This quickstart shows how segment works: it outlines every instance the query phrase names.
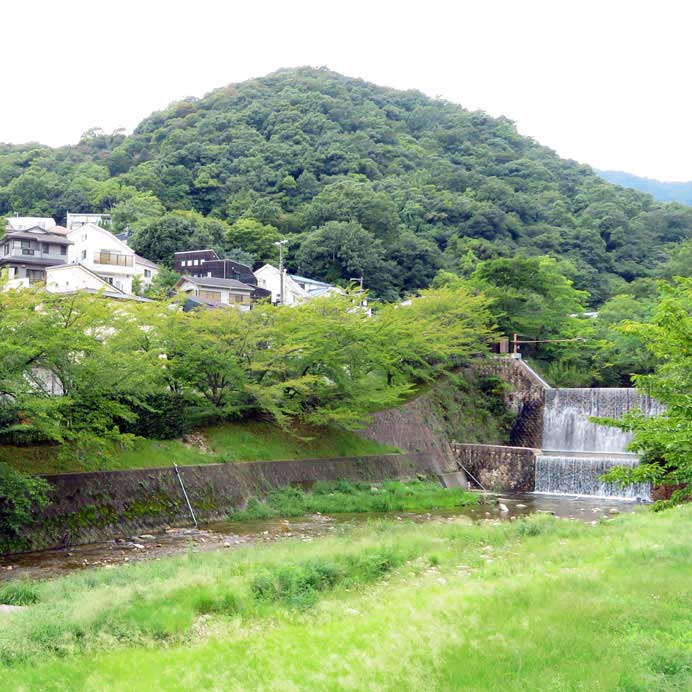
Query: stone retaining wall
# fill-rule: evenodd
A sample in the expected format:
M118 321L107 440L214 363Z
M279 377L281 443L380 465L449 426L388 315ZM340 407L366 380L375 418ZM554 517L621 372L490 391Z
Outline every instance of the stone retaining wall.
M517 447L542 448L545 391L551 387L523 360L507 357L495 357L478 362L475 366L479 373L496 375L509 384L511 388L505 395L505 403L516 417L510 434L510 444Z
M52 503L41 513L36 524L26 532L27 549L35 550L102 541L121 536L129 536L162 528L168 525L189 526L192 521L173 467L123 471L111 471L43 476L52 484ZM291 485L308 487L318 480L382 481L392 479L412 479L418 475L437 476L439 462L429 454L410 453L359 457L217 464L178 467L198 521L208 521L225 517L230 510L244 507L250 497L263 495L271 489Z
M479 481L484 489L503 492L530 492L534 490L535 484L535 470L537 450L532 448L491 445L453 443L452 447L459 462L473 477Z

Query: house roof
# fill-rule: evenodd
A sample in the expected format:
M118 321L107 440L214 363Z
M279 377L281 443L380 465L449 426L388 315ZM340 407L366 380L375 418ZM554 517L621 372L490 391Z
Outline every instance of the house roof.
M193 250L179 251L174 253L174 257L180 255L198 254L205 253L210 253L214 255L219 260L217 253L212 249L205 249L203 250Z
M325 287L331 287L331 284L317 280L293 274L288 274L294 281L299 282L314 284L318 286Z
M206 287L225 288L232 288L251 292L255 287L241 282L234 279L227 279L211 277L200 277L185 275L177 282L179 284L184 281L188 281L198 286Z
M82 234L86 231L92 230L96 230L102 233L107 234L115 245L120 247L130 253L134 254L131 248L124 242L118 239L114 234L100 226L92 223L86 223L81 226L68 230L69 235L76 234Z
M135 262L153 268L158 269L158 265L154 262L145 258L135 254Z
M128 295L125 292L113 285L112 285L100 276L84 265L80 263L74 263L70 264L63 264L51 266L46 268L47 273L54 270L59 269L71 268L72 269L79 268L80 271L85 272L103 284L106 289L106 293L115 293L124 295ZM91 289L79 289L82 290L93 290Z
M42 228L44 230L48 230L56 226L56 223L54 219L50 217L7 217L6 220L8 229L17 230L24 230L29 228L38 227Z
M40 242L49 242L61 245L69 245L74 243L59 233L54 233L54 229L47 231L37 226L35 226L30 229L26 229L13 231L7 231L2 238L3 240L12 239L36 240Z

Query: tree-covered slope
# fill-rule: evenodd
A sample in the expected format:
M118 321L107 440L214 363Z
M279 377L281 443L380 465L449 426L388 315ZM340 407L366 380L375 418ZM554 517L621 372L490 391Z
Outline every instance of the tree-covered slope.
M692 181L686 182L666 182L634 175L626 172L609 170L605 171L596 171L605 180L614 184L644 192L653 196L656 200L664 202L677 202L688 205L692 205Z
M511 255L552 255L572 261L576 286L590 290L594 303L621 289L624 282L651 275L673 244L692 236L692 208L657 203L649 196L605 183L589 167L560 159L554 152L518 134L512 122L427 97L417 91L395 91L318 68L282 70L266 77L218 89L200 99L188 98L146 118L130 136L89 131L77 146L58 149L29 145L0 147L0 213L64 215L65 211L97 211L112 207L115 225L134 229L133 246L153 259L169 261L175 249L209 246L262 261L272 258L273 242L282 234L290 236L289 264L293 270L336 282L363 275L367 286L386 298L427 285L440 267L467 274L479 259Z

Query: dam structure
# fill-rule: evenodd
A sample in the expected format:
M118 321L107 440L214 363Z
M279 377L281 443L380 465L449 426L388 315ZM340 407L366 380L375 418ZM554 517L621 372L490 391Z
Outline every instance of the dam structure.
M549 388L545 393L542 452L536 456L535 492L545 493L605 497L646 501L651 499L649 484L636 484L622 487L616 484L602 482L601 476L616 466L636 466L639 462L637 455L626 451L633 434L620 429L591 422L591 417L620 419L627 412L638 409L648 416L655 416L663 409L654 399L630 388Z

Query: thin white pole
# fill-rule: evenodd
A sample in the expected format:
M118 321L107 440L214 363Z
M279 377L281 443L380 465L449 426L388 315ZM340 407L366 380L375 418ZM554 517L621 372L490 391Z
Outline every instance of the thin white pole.
M181 476L179 472L178 466L174 463L175 472L177 476L184 496L191 515L196 528L198 527L198 523L189 499Z

